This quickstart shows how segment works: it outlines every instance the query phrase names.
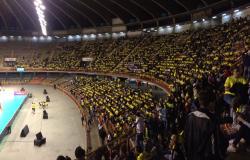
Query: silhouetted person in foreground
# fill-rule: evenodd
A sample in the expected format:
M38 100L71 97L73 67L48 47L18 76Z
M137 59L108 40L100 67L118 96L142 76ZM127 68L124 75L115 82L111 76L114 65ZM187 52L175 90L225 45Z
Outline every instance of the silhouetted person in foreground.
M78 146L75 150L75 152L76 160L85 160L85 150L80 146Z
M217 144L218 144L218 137L216 133L217 124L215 118L214 114L211 112L212 108L211 105L212 103L215 99L212 92L208 90L201 90L198 94L198 100L200 105L199 109L190 113L187 118L184 134L185 134L185 143L184 141L187 159L188 160L220 160L220 149Z

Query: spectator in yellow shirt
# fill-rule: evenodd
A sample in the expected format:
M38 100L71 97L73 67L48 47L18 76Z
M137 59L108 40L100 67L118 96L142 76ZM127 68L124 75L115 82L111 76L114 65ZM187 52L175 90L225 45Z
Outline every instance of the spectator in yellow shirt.
M240 72L241 71L237 68L233 70L233 75L227 78L224 85L225 89L224 97L224 101L230 105L232 104L232 101L235 95L233 94L235 93L230 92L230 90L236 82L237 83L247 84L247 82L245 78L241 77Z

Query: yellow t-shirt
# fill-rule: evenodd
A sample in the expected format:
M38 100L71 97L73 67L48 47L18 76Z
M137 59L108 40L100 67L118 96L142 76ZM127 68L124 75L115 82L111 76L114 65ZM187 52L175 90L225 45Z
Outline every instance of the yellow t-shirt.
M141 153L137 156L137 160L144 160L144 156L143 153Z
M34 103L32 103L32 109L35 109L36 108L36 104Z
M245 79L242 77L236 78L232 76L231 76L227 78L224 85L225 88L229 88L230 89L235 83L239 83L246 84L247 83L246 79ZM225 94L228 94L235 95L229 91L225 91Z

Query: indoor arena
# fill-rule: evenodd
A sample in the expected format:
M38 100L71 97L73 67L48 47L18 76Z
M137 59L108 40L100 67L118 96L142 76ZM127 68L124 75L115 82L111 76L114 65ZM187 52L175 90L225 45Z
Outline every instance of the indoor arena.
M0 0L0 160L250 160L250 0L245 0Z

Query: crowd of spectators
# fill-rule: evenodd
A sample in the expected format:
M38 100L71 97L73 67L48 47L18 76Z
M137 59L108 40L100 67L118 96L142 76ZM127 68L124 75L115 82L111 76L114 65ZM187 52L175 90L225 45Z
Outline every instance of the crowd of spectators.
M243 149L249 152L250 136L250 119L249 96L250 88L247 79L242 76L243 70L235 67L232 71L228 70L224 72L220 76L205 74L200 78L194 79L183 84L176 83L171 91L171 95L164 98L158 98L152 95L152 90L142 91L139 85L137 89L127 85L124 81L117 79L78 76L62 85L81 102L81 106L89 112L86 121L86 126L91 127L93 122L96 120L98 124L99 135L103 146L87 157L90 159L151 159L181 160L186 158L191 160L206 159L225 159L227 152L236 152Z
M181 34L182 40L178 39L180 35L176 34L168 36L140 38L137 44L133 48L116 66L110 65L109 71L122 72L137 72L140 74L147 74L164 80L174 85L169 96L165 99L155 99L150 92L142 92L139 90L134 90L118 81L106 80L99 80L91 78L81 77L74 79L73 86L70 90L73 95L82 95L81 100L82 107L86 107L89 111L88 124L91 125L91 121L96 118L98 119L98 127L103 146L94 153L90 158L97 159L171 159L179 160L187 158L191 160L206 159L225 159L227 152L235 152L245 145L244 150L249 151L250 134L249 123L249 100L248 71L246 67L234 68L239 65L241 55L249 53L249 39L248 35L249 29L249 21L245 19L241 19L224 25L192 32L186 32ZM242 77L244 72L245 78ZM144 53L146 58L142 56Z
M145 34L139 37L129 38L107 39L92 41L56 43L46 46L43 45L30 48L28 53L33 52L27 56L20 56L23 54L18 54L16 66L22 66L26 68L37 68L51 70L79 70L104 72L131 73L143 76L148 76L157 78L169 83L177 82L181 83L194 77L200 77L205 73L216 73L220 72L226 68L231 67L237 62L236 59L240 59L249 49L250 44L249 37L249 31L250 21L246 18L241 18L236 20L209 28L202 28L195 30L189 30L185 32L154 36L150 34ZM90 58L93 60L87 61L82 61L82 58ZM246 73L249 68L245 68Z
M246 18L241 18L227 23L210 28L194 30L162 36L146 35L134 38L122 38L114 40L87 41L75 43L60 44L50 57L43 59L42 66L30 65L35 68L43 67L54 70L80 70L125 73L131 73L143 76L150 76L164 81L173 85L168 96L164 98L156 98L150 89L141 91L140 87L136 89L126 85L122 80L104 79L82 76L78 76L60 86L65 88L80 101L81 106L88 111L86 124L89 128L97 120L100 139L103 146L90 155L89 159L107 159L123 160L127 159L148 160L155 159L178 160L186 159L191 160L222 160L227 156L227 152L236 152L242 149L249 151L250 137L250 113L249 100L250 94L249 81L250 71L249 67L250 29L250 21ZM90 57L94 59L91 63L81 63L82 57Z

